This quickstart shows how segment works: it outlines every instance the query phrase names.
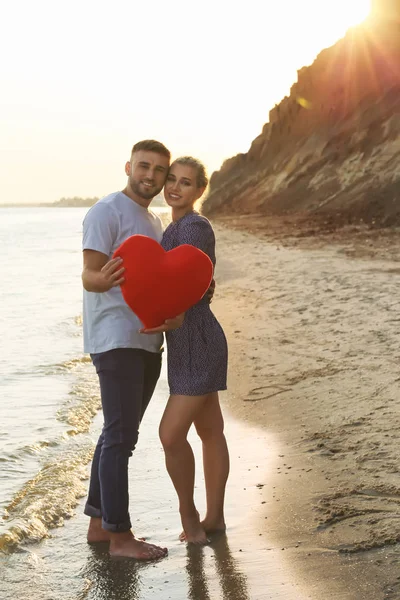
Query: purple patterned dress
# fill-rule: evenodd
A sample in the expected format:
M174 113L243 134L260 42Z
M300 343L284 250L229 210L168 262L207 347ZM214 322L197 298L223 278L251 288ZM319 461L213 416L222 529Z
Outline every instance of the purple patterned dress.
M212 312L207 297L203 299L186 312L183 325L178 329L167 333L168 382L171 394L192 396L203 395L221 390L225 390L227 386L227 343L223 330ZM208 255L215 266L215 236L211 225L207 219L195 212L186 215L179 220L170 224L165 230L161 244L167 252L182 244L190 244L200 249Z

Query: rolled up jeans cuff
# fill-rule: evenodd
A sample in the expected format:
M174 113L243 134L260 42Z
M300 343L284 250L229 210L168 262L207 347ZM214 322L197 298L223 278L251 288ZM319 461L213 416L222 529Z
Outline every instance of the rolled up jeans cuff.
M102 523L102 528L113 533L121 533L129 531L132 527L130 519L128 518L125 522L117 524L115 524L107 523L103 518Z
M84 510L84 514L90 517L95 518L102 518L102 515L101 510L92 506L88 503L86 503L85 506Z

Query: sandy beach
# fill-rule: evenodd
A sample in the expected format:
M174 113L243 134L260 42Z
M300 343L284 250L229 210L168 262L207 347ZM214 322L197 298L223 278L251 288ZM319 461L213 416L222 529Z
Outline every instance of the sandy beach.
M218 266L214 309L223 324L230 342L230 377L227 401L232 413L247 422L256 424L277 435L281 449L268 486L264 488L266 534L285 550L285 558L295 570L297 579L307 585L309 593L316 599L371 600L400 598L399 560L400 518L400 485L398 473L399 405L399 301L397 295L400 253L400 235L394 231L340 230L322 231L289 227L284 222L253 217L219 219L216 223Z
M10 456L6 445L1 458L3 481L19 491L9 499L3 521L0 588L8 597L27 600L133 600L400 600L399 550L398 409L399 318L397 293L400 252L400 239L397 231L313 227L258 217L227 218L214 220L217 242L217 285L213 307L227 334L230 351L229 390L221 395L232 462L226 501L227 537L213 538L205 549L188 549L178 541L180 530L176 496L167 474L157 428L167 397L166 364L141 430L139 443L130 464L130 505L135 533L169 547L169 557L155 565L109 559L106 547L93 548L86 543L87 518L83 515L90 456L102 424L95 373L81 349L80 286L75 277L80 264L78 245L80 212L57 216L37 208L30 218L51 221L49 243L57 247L69 278L54 291L55 316L30 334L35 352L43 346L43 356L32 355L26 374L10 369L8 395L16 411L25 400L22 413L5 410L5 434L19 418L21 433ZM192 431L197 464L196 495L199 510L204 513L204 484L201 474L201 447ZM58 233L67 217L71 220L66 241ZM58 296L67 297L69 302L57 303ZM39 301L37 318L44 314Z

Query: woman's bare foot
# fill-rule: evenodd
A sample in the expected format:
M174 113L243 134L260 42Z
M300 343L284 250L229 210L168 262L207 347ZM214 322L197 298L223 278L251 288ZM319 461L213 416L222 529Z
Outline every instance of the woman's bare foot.
M110 533L110 555L113 556L133 558L137 560L149 561L164 558L168 553L167 548L162 548L152 544L147 543L134 537L133 533L129 531L130 532L116 533Z
M199 523L206 534L225 533L226 531L226 525L223 517L217 520L213 520L205 518L205 519ZM185 530L180 533L179 540L182 542L187 541ZM199 518L199 513L197 513L197 514Z
M182 524L184 529L180 537L180 540L192 544L200 545L204 545L208 543L208 540L205 532L200 522L199 515L196 511L196 514L192 516L187 516L181 515Z
M207 516L201 523L202 526L205 532L209 534L216 533L224 533L226 530L226 524L224 518L222 517L218 519L207 519Z
M109 532L102 528L102 518L95 518L91 517L90 520L89 526L87 534L87 539L88 543L110 542L110 537Z

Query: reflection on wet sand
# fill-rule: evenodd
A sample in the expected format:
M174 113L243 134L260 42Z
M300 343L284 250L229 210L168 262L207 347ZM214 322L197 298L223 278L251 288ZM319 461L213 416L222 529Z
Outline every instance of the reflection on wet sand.
M187 558L186 569L188 580L188 600L211 600L204 563L204 548L200 546L196 546L192 545L187 547Z
M164 595L158 597L165 599L169 598L195 600L213 600L216 580L219 584L220 592L218 596L221 600L250 600L246 577L231 553L226 535L214 536L208 549L212 549L213 567L207 559L207 569L205 562L205 548L200 546L188 545L185 568L187 577L187 590L182 590L182 580L175 586L171 586L171 580L165 581ZM98 600L137 600L143 597L142 580L141 575L144 569L153 568L163 569L165 562L146 564L124 559L110 558L107 545L92 546L85 569L81 574L84 581L84 588L75 600L87 600L91 598ZM163 590L157 590L159 595Z
M219 596L220 600L249 600L250 598L247 587L247 579L245 575L239 568L230 551L227 535L218 535L212 541L211 546L214 552L215 564L221 592ZM207 583L210 578L214 578L214 572L210 572L206 573L204 566L204 547L188 546L187 551L187 560L186 569L188 577L188 600L212 600Z
M142 564L132 560L121 558L111 558L108 552L108 544L99 544L91 547L91 551L88 557L87 563L82 575L86 583L88 584L76 600L85 600L89 598L96 598L96 600L138 600L140 595L141 590L139 572L142 566Z

